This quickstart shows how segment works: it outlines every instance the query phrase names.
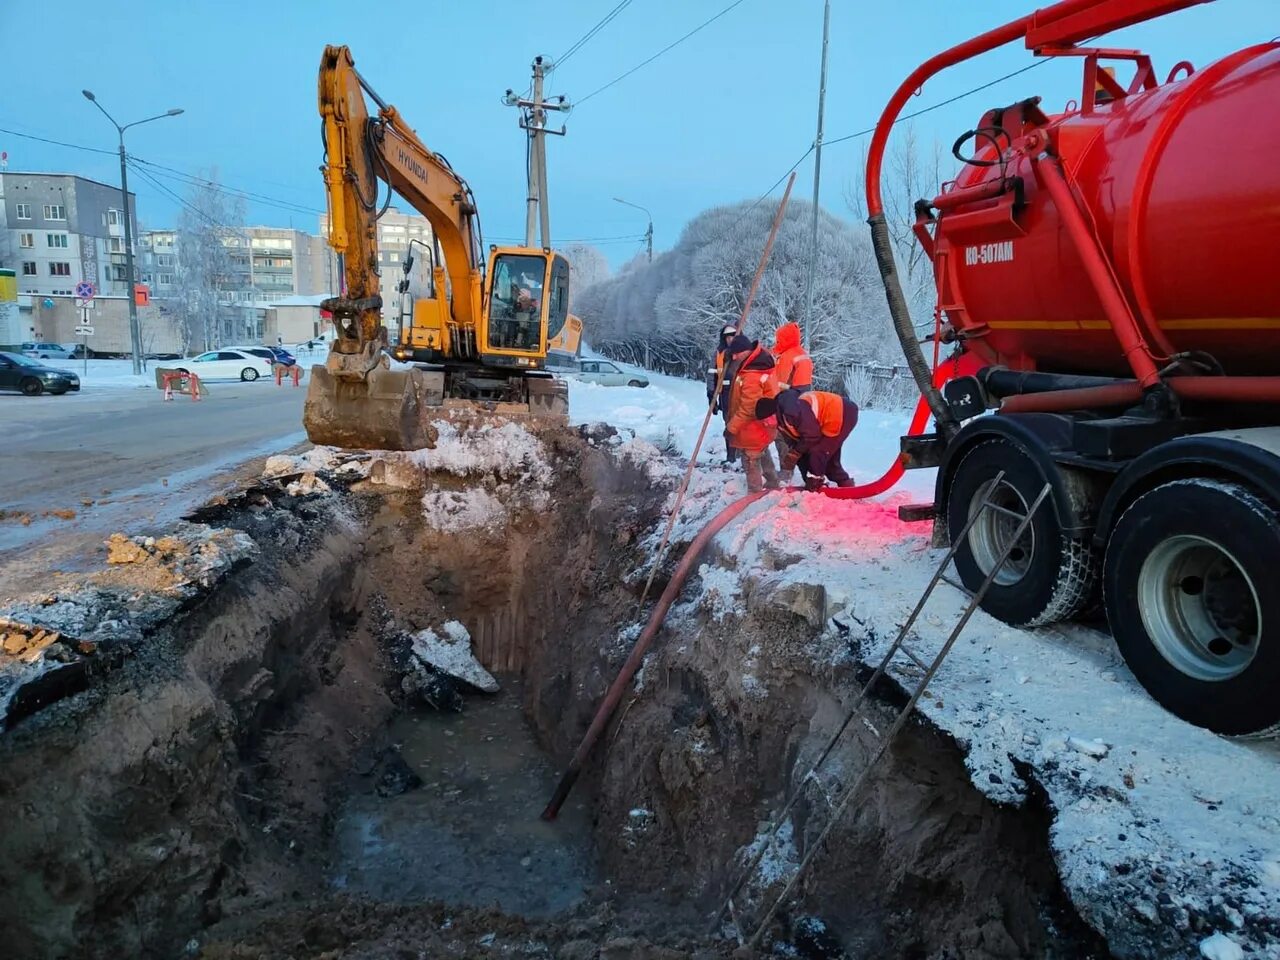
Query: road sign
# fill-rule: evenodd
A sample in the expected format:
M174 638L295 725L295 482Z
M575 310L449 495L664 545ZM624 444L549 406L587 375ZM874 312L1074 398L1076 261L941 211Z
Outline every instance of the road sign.
M95 288L93 283L89 281L79 281L75 287L75 297L84 300L92 300L95 295Z
M96 301L92 299L87 299L77 298L75 301L75 306L83 310L92 309L96 309Z
M94 327L90 325L79 325L74 328L75 335L84 336L94 336Z

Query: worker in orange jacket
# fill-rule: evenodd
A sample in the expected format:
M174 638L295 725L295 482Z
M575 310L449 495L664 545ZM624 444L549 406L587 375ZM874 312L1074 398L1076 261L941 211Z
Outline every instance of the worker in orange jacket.
M730 384L727 369L730 359L726 351L730 342L738 333L737 327L731 323L723 326L718 337L713 366L708 369L706 375L707 400L709 404L715 399L716 405L715 410L721 413L725 426L724 434L726 445L726 464L732 464L736 458L736 452L731 443L727 427L729 418L727 403ZM716 397L717 382L721 383L719 396Z
M776 426L772 418L756 418L757 403L762 399L776 396L778 392L774 374L775 364L772 355L759 344L737 334L725 349L730 362L727 368L730 383L726 406L729 418L727 426L728 441L741 454L749 492L757 492L763 489L779 489L780 485L770 448L776 436Z
M785 476L798 464L804 476L806 490L820 491L828 480L841 487L853 487L854 483L841 463L842 446L857 423L858 409L856 404L836 394L823 391L810 391L802 394L793 389L780 392L776 399L763 398L756 403L756 416L760 419L775 418L778 434L785 437L791 448L780 466Z
M813 362L801 343L800 329L795 322L787 322L776 330L774 352L777 362L775 375L781 390L792 389L803 394L812 388L813 372ZM785 463L790 449L786 436L780 430L775 443L779 464ZM782 469L782 479L789 484L793 471Z

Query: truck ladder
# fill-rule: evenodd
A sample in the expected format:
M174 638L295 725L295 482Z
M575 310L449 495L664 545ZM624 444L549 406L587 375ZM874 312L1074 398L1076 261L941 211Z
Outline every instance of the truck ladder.
M934 573L915 606L869 680L864 684L843 722L770 824L766 837L732 889L711 925L711 933L717 931L727 915L732 919L739 942L755 947L822 847L827 835L866 783L873 770L903 726L1007 560L1011 550L1025 532L1038 509L1049 495L1052 487L1046 483L1002 549L999 559L976 592L971 593L968 605L937 654L928 664L904 642L939 582L943 581L949 566L977 521L987 509L1005 511L989 500L1003 480L1004 470L997 474L982 501L980 508L970 517ZM745 936L741 913L734 900L774 844L779 831L811 783L830 811L828 818L784 888L767 911L748 940ZM862 711L862 704L900 651L923 675L887 732L882 734ZM859 775L835 797L818 776L854 718L858 718L878 741L875 751Z

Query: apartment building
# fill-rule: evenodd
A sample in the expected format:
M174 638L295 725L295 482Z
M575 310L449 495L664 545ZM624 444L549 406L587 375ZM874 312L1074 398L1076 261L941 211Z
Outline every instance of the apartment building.
M412 250L414 262L410 275L410 294L415 297L423 295L430 289L433 236L429 222L420 215L402 213L393 206L378 221L377 243L379 248L380 290L383 303L382 314L384 324L394 336L399 326L400 298L397 287L404 276L402 265L408 253ZM329 230L328 214L320 217L321 238L327 237ZM331 264L328 270L335 271L337 267Z
M41 296L70 296L80 280L92 281L100 294L125 296L130 292L125 263L124 221L120 188L72 174L5 172L0 172L0 267L15 270L18 293ZM134 196L130 194L130 216L134 217Z
M263 308L288 297L313 295L328 292L331 272L325 264L327 246L321 238L288 228L253 226L238 229L223 236L222 241L228 252L226 270L220 284L228 303ZM181 256L177 230L145 230L140 240L141 280L150 285L154 298L163 299L175 297L181 280Z

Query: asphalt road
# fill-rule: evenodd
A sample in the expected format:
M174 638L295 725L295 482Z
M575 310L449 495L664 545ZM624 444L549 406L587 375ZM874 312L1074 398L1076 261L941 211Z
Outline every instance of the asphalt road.
M0 393L0 559L0 592L40 554L50 563L68 560L65 555L90 546L98 553L104 533L170 521L213 495L250 461L306 442L301 421L305 388L278 387L270 381L210 383L210 395L197 403L184 396L165 403L158 390L138 388L95 389L89 384L77 395L30 397Z

